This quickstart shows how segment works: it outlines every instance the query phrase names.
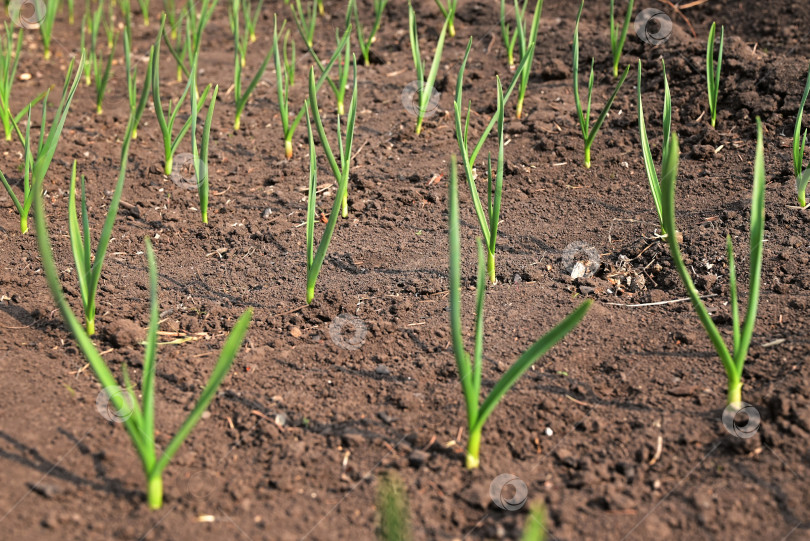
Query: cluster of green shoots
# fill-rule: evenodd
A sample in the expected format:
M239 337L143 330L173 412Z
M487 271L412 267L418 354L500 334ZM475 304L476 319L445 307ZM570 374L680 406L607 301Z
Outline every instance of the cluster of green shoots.
M757 140L751 201L749 295L748 304L744 318L740 319L735 263L731 235L726 240L729 271L730 303L733 326L731 351L727 346L701 299L681 255L676 235L672 234L667 236L671 256L689 297L725 369L728 381L727 394L727 404L738 405L741 401L742 373L753 335L760 293L765 214L764 199L765 181L763 141L761 121L757 117ZM662 204L664 227L671 232L676 231L675 214L675 185L678 172L679 152L677 135L673 135L669 141L662 168Z
M349 27L353 18L358 42L360 47L364 65L369 67L371 46L376 40L376 36L381 24L383 13L387 4L388 0L372 0L373 4L373 8L374 22L370 29L364 30L360 18L357 0L349 0L349 5L347 10L345 27Z
M23 234L28 231L28 217L37 187L41 185L53 159L72 101L80 80L84 59L82 55L76 69L76 73L71 83L74 65L73 59L69 64L59 105L46 136L48 92L42 102L41 132L35 150L30 131L31 125L31 105L26 108L28 118L26 123L24 136L17 124L12 117L12 126L20 140L24 142L23 169L23 194L22 201L18 198L5 176L0 171L0 180L8 193L20 217L20 229Z
M456 34L454 23L458 2L458 0L447 0L446 4L441 0L434 0L442 15L448 22L448 33L450 37L454 37Z
M611 106L619 90L625 81L630 71L629 64L613 92L605 104L603 110L592 127L590 123L591 102L594 80L594 62L592 58L587 95L587 108L583 111L579 90L579 24L584 6L583 0L577 16L573 39L573 86L574 98L584 143L584 164L586 168L590 168L591 162L591 148L594 140L609 112Z
M806 198L806 191L810 177L810 168L803 171L803 159L807 138L807 130L802 131L802 119L806 101L810 92L810 69L809 72L798 112L794 130L793 145L792 149L793 151L794 173L797 184L797 194L799 205L804 208L807 207Z
M181 96L174 105L169 101L168 110L164 111L160 93L160 46L166 17L162 17L161 29L155 44L154 60L152 64L152 93L158 125L162 135L164 146L164 171L165 175L171 175L173 170L173 158L180 144L191 127L193 121L200 112L201 108L206 101L208 89L200 97L196 97L196 77L192 75L196 69L197 53L193 55L191 60L193 69L189 69L190 77ZM175 138L174 133L174 127L182 106L185 102L190 91L194 96L196 108L192 108L192 113L182 126Z
M341 132L340 115L337 115L337 160L328 140L318 107L314 68L309 69L309 92L307 116L307 122L310 156L310 171L306 227L307 259L306 263L307 273L306 300L308 304L313 302L315 286L341 210L345 218L348 213L347 203L349 175L352 157L352 147L357 105L357 79L356 60L352 60L354 72L353 79L352 94L347 117L345 139ZM317 159L310 115L314 118L318 136L337 185L336 196L320 241L316 250L314 244L314 233L316 209L317 177Z
M23 32L19 30L15 41L13 30L8 23L4 23L5 35L0 34L0 120L3 126L6 141L12 141L14 133L14 124L18 124L29 109L45 97L47 91L36 97L16 115L12 114L10 101L12 87L15 79L20 57L23 36Z
M626 39L633 10L634 0L629 0L627 9L622 27L618 28L615 23L615 9L614 0L610 0L610 36L613 65L613 73L614 77L618 77L619 73L619 65L623 49Z
M154 48L150 52L150 64L144 84L144 89L136 107L130 116L129 123L122 146L119 173L95 252L93 252L88 210L86 200L85 177L81 176L81 215L77 215L76 204L77 165L75 159L72 166L69 194L69 206L68 213L70 242L76 268L80 294L83 307L87 335L91 336L95 334L96 296L103 265L119 206L125 181L130 146L134 131L144 110L150 94L151 65L154 60Z
M458 74L454 104L454 126L465 175L487 252L487 273L492 284L496 283L495 254L502 196L504 157L504 108L509 96L517 84L531 57L527 56L523 57L510 85L504 94L499 78L496 77L497 85L497 107L496 112L471 153L469 147L469 124L471 104L468 104L466 118L462 114L463 101L462 92L465 69L473 42L471 37ZM491 154L487 162L487 212L482 206L475 181L475 161L496 122L498 127L498 150L495 179L493 183Z
M314 45L314 41L315 29L317 21L318 7L318 0L312 0L311 5L308 10L304 9L300 0L294 0L294 2L290 2L292 12L295 23L305 42L307 48L311 49Z
M653 197L661 228L661 235L666 237L667 231L664 222L662 203L661 187L655 166L647 133L643 110L641 91L642 83L642 64L640 59L638 65L637 100L638 107L639 127L643 159L646 173ZM664 83L664 101L662 123L663 127L662 160L662 164L667 161L667 153L670 147L669 142L671 138L671 123L672 115L670 90L666 74L665 63L661 58Z
M234 40L234 91L235 109L234 130L240 130L241 116L251 94L264 74L273 52L272 48L267 53L260 67L243 92L242 85L242 70L246 64L247 49L248 43L251 39L255 40L255 31L256 19L251 19L250 0L234 0L229 13L230 24ZM243 17L245 21L245 31L240 30L240 21ZM255 17L260 13L256 10Z
M198 8L196 3L192 1L187 2L185 19L186 23L184 36L176 37L177 43L172 43L170 36L165 33L165 25L166 13L161 16L161 28L158 40L162 35L167 48L177 64L177 80L182 82L182 77L191 78L191 65L199 55L202 39L206 28L212 17L217 4L218 0L201 0ZM175 27L172 27L171 35L175 34ZM196 86L192 89L197 92Z
M417 135L421 133L424 116L428 109L428 105L433 94L435 82L438 72L445 40L450 20L449 16L446 17L438 39L430 69L425 78L425 65L420 52L416 16L411 3L409 0L409 34L412 53L416 74L416 111L417 119L415 131Z
M123 389L90 338L74 315L63 294L53 256L45 220L42 196L37 190L35 217L38 243L42 259L42 266L52 295L66 324L76 340L108 398L117 419L122 422L141 461L146 480L146 499L150 509L161 509L163 501L163 472L205 412L229 370L238 352L249 325L252 314L251 308L244 312L234 326L223 347L218 360L205 387L202 391L195 406L161 453L155 440L155 393L157 341L159 322L159 307L157 293L157 273L153 249L149 238L145 239L149 273L151 307L150 320L145 347L142 379L140 388L141 402L124 364L123 369Z
M288 159L292 157L293 153L292 141L296 128L303 118L307 107L306 103L300 108L294 118L290 119L290 112L289 90L293 83L294 65L289 62L286 53L286 45L282 48L279 38L277 21L274 17L273 52L279 110L284 140L285 154ZM351 34L347 31L338 43L336 49L327 65L322 68L318 67L322 72L315 84L316 93L328 78L332 66L337 62L347 45ZM282 61L282 49L284 53L284 61Z
M535 51L540 18L543 6L543 0L536 0L535 7L530 28L527 35L527 31L525 27L526 11L528 4L528 0L524 0L522 8L518 0L515 0L515 30L511 30L506 20L506 13L505 0L501 0L500 7L500 24L502 37L506 49L509 66L514 68L514 50L516 43L519 47L519 53L521 60L528 58L529 62L520 62L525 65L521 71L520 84L516 106L516 115L518 119L522 118L524 100L531 71L531 66Z
M450 161L451 166L448 201L449 223L449 243L450 263L449 267L450 319L453 348L466 405L469 433L465 462L468 469L479 467L479 453L483 426L497 405L508 391L535 362L579 323L585 315L593 301L588 300L583 303L559 324L530 346L499 379L484 400L480 402L484 337L484 302L487 278L485 263L485 250L478 239L478 265L473 356L467 352L462 335L460 291L461 287L459 213L456 160L454 155Z
M716 127L717 107L720 82L724 40L724 27L721 27L721 34L716 64L715 65L714 53L716 30L716 23L712 23L709 34L707 45L707 59L706 63L708 100L712 127Z
M43 52L45 60L49 60L52 54L51 45L55 20L59 5L59 0L45 0L45 13L38 13L41 4L33 3L35 10L33 17L38 21L39 25L40 35L43 46Z

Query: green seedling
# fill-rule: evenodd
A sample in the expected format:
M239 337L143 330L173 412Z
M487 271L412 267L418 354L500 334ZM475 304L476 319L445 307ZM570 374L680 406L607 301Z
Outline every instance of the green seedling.
M707 62L706 66L707 74L707 80L708 100L711 118L711 126L716 127L717 107L722 65L724 38L724 27L721 27L721 34L716 65L714 58L714 46L716 31L716 23L712 23L707 44Z
M262 77L273 54L272 48L268 51L261 65L243 92L242 87L242 70L245 65L246 52L249 35L247 31L243 33L240 29L240 14L243 10L239 8L241 0L234 0L230 15L231 26L234 38L234 93L235 109L234 130L239 131L241 123L241 116L252 93Z
M209 150L210 132L218 89L218 85L214 87L210 100L204 124L201 142L198 148L196 132L197 122L196 115L191 116L192 153L200 206L201 217L203 224L208 224L209 175L208 158ZM203 103L198 105L196 95L191 93L191 105L192 111L201 111ZM210 84L203 93L203 99L210 89Z
M274 16L273 54L276 77L276 86L277 90L280 116L284 138L285 155L288 159L292 157L293 153L292 139L298 125L303 118L307 107L305 103L300 109L294 118L290 121L289 94L289 89L292 84L287 63L282 64L277 20ZM328 64L322 69L322 73L316 83L316 93L328 78L328 74L346 46L351 34L346 30Z
M634 0L629 0L628 5L623 24L619 30L615 23L615 11L614 0L610 0L610 35L613 65L613 73L614 77L618 77L619 71L619 65L623 49L626 39L633 10Z
M138 0L138 4L141 10L143 18L143 26L148 27L150 23L149 12L149 0Z
M496 283L495 258L503 177L504 107L514 89L521 79L521 74L531 59L530 55L523 57L507 90L503 94L499 78L498 81L497 104L496 112L471 153L469 149L469 125L471 104L468 104L466 119L462 117L462 90L465 70L472 44L472 37L468 44L458 75L454 105L454 126L465 175L484 242L487 249L487 271L491 283ZM475 161L496 122L498 126L499 149L496 177L493 186L491 156L487 164L487 209L486 214L481 203L475 181Z
M37 12L42 8L37 7L35 2L35 12L33 16L39 21L39 27L41 39L43 46L43 52L45 60L49 60L52 54L51 45L55 20L59 5L59 0L45 0L45 12L41 14Z
M86 9L82 17L80 41L80 49L85 52L85 54L88 60L85 64L84 69L85 86L90 86L92 78L92 56L94 47L86 48L86 36L91 33L91 41L92 39L92 34L91 13Z
M199 11L194 1L187 2L186 17L186 28L185 37L180 48L173 44L164 30L166 14L161 15L161 32L158 36L163 36L164 41L170 53L177 63L178 75L178 81L182 80L181 72L186 78L190 78L190 65L199 54L202 38L219 0L200 0ZM196 86L193 91L197 92Z
M539 25L543 4L543 0L537 0L533 14L531 27L528 39L525 33L524 21L525 11L525 4L522 14L517 8L516 2L516 31L521 58L528 58L529 60L521 72L520 83L516 108L516 116L518 119L522 118L523 106L525 95L528 85L532 62L536 48L536 44Z
M461 65L457 81L456 96L454 103L454 115L456 138L458 142L464 170L481 231L487 251L487 270L490 281L494 284L497 280L495 269L495 254L502 196L504 156L504 106L505 100L500 80L496 75L497 89L497 107L495 116L497 120L498 132L498 152L495 179L493 184L491 154L487 162L487 209L485 213L481 203L475 181L474 162L469 153L468 136L470 112L469 105L465 121L463 120L461 108L464 71L472 43L472 38L469 43ZM519 74L515 74L515 80L519 79Z
M259 0L259 1L254 12L251 1L252 0L241 0L241 5L248 37L249 42L253 43L257 41L256 28L259 16L260 16L264 0Z
M124 31L124 43L125 63L126 79L130 117L136 116L137 120L132 131L132 140L137 139L138 126L141 115L135 115L138 106L137 89L137 66L133 66L131 59L132 54L131 49L131 32L128 24ZM147 69L146 79L150 83L144 87L150 91L151 79L151 65ZM150 65L154 54L150 47Z
M79 287L84 312L87 335L91 336L95 334L96 296L102 268L118 210L125 180L131 140L136 127L144 110L150 94L151 65L154 56L153 49L150 53L150 64L140 99L131 113L121 151L121 161L118 178L109 206L97 247L94 254L91 246L92 240L89 227L89 216L87 208L85 178L81 176L81 216L76 213L76 195L77 165L75 159L72 168L69 196L68 211L70 241L77 272Z
M647 134L643 110L641 90L642 82L642 64L640 59L638 65L637 99L638 105L639 129L645 169L661 227L662 236L666 235L667 231L664 225L660 182L656 171ZM663 127L662 164L666 161L666 154L669 149L669 141L671 137L671 96L667 78L665 64L663 58L661 58L664 83Z
M102 106L104 97L109 81L111 71L112 59L114 55L114 49L117 42L117 33L114 42L113 49L108 54L106 62L102 65L102 59L98 53L94 53L92 57L93 67L93 78L95 86L96 96L96 114L102 114L103 110Z
M374 24L368 29L364 30L360 18L357 0L349 0L349 6L347 10L345 26L348 27L353 16L358 41L365 66L370 66L370 52L372 44L376 41L376 37L380 27L383 13L389 0L372 0L373 4Z
M321 119L317 101L317 89L315 81L314 68L309 69L309 94L307 116L307 123L310 153L310 172L307 214L307 284L306 301L308 305L313 301L315 286L342 207L344 217L347 217L347 192L352 156L352 147L357 105L357 72L355 59L352 93L347 119L345 140L341 134L340 115L337 116L338 163L330 145ZM309 111L314 118L320 142L338 187L335 199L326 225L316 251L314 247L314 234L317 182L317 160Z
M500 16L499 21L501 30L501 34L506 52L507 56L507 61L510 68L514 67L515 60L514 51L515 46L518 36L517 27L513 32L510 28L506 18L506 0L500 0ZM518 0L515 0L515 4L516 20L520 20L521 14L521 8ZM525 11L528 0L524 0L522 11Z
M5 22L5 39L0 33L0 119L3 125L6 141L11 141L14 133L13 124L19 124L28 109L32 107L45 97L47 91L36 97L16 115L13 115L10 108L11 92L15 78L20 56L23 34L22 30L17 32L17 39L15 40L12 28Z
M793 144L793 151L794 173L797 180L797 194L800 207L806 207L806 188L810 177L810 173L803 172L803 159L807 138L807 129L801 132L803 113L806 101L810 92L810 70L809 70L799 109L797 115L794 131Z
M682 257L675 234L667 237L671 256L689 297L725 369L728 381L727 401L731 406L741 403L742 373L753 334L760 292L765 214L764 200L765 180L762 125L757 117L757 142L751 203L749 295L748 305L744 319L740 321L735 265L731 235L727 236L726 246L728 255L731 310L733 326L732 335L733 347L730 351L701 299ZM677 135L673 135L669 142L670 147L666 155L662 169L662 196L665 228L669 231L676 231L675 218L675 187L678 170L679 151Z
M159 127L163 136L164 150L164 172L167 176L172 174L173 166L173 158L181 142L191 127L192 120L199 113L199 109L192 109L192 113L182 126L176 137L173 136L175 122L179 112L189 93L195 85L196 77L190 77L182 94L174 106L170 100L168 106L168 110L164 112L160 96L160 80L159 75L160 45L165 17L161 20L161 28L156 41L154 59L152 66L152 95ZM198 107L205 103L207 90L198 100ZM196 54L192 61L192 66L196 67Z
M79 62L75 76L71 84L74 65L73 59L69 64L60 102L50 128L45 136L47 125L47 107L48 91L43 101L42 108L41 130L35 156L30 132L31 122L31 106L26 108L28 119L24 136L16 122L12 118L12 126L20 140L24 142L23 185L23 198L22 203L17 197L4 175L0 171L0 181L8 193L16 209L20 215L20 230L24 235L28 230L28 217L37 186L41 185L53 158L77 87L80 79L84 60L83 55Z
M448 22L448 33L450 37L454 37L456 34L454 24L455 15L457 7L458 0L447 0L446 6L442 0L434 0L442 15Z
M608 114L611 106L619 90L629 74L630 66L628 65L612 94L606 102L602 111L593 126L590 126L591 101L594 81L594 62L592 58L589 80L587 98L587 109L583 112L579 91L579 24L584 5L583 0L577 16L573 40L573 86L574 98L584 143L584 164L586 168L590 168L591 162L591 147L597 134Z
M294 85L295 77L296 53L295 43L289 29L284 32L284 38L282 51L283 55L284 71L287 79L287 83L290 87Z
M442 53L450 19L446 17L439 36L430 70L425 78L424 62L421 55L418 37L416 15L409 0L409 33L412 53L416 74L416 82L418 86L415 90L417 98L415 102L418 107L416 112L417 120L415 132L418 136L421 132L423 119L434 92L434 86L441 60Z
M306 27L305 29L296 18L296 25L301 36L307 44L308 52L315 62L321 72L326 76L326 80L335 96L338 114L342 115L345 114L344 101L351 64L350 40L346 40L345 46L342 50L344 55L342 60L339 64L338 75L334 81L329 75L331 71L331 66L327 69L309 42ZM344 36L350 36L352 27L348 14L347 15ZM338 30L336 30L336 41L339 45L342 41Z
M74 15L75 8L75 4L74 0L67 0L66 5L67 3L68 17L68 23L73 26L75 18Z
M294 21L308 48L311 49L314 44L314 36L317 19L318 0L312 0L311 6L308 13L302 6L301 0L295 0L290 4L293 15Z
M163 11L165 14L169 23L170 34L172 42L178 38L178 26L179 20L175 0L163 0Z
M453 349L466 405L469 433L465 462L468 469L479 467L479 453L483 426L500 401L527 369L579 323L588 311L592 301L588 300L583 303L558 325L529 347L500 378L483 401L479 403L481 391L483 346L484 342L484 302L486 286L485 250L478 240L478 262L474 350L472 358L465 348L461 327L461 301L460 296L461 276L459 217L456 160L454 155L450 163L451 167L448 202L449 222L449 241L450 263L449 267L450 321Z
M380 541L409 541L413 539L410 522L410 511L407 488L397 473L393 471L380 475L376 496L377 525L376 532L376 538Z
M544 541L546 538L546 528L545 526L546 518L545 508L541 499L529 504L529 515L524 526L523 534L521 538L522 541Z
M235 359L248 328L252 314L251 308L245 311L231 330L209 379L194 407L160 454L155 437L155 394L157 338L159 324L158 277L152 245L149 239L145 239L150 285L150 321L145 346L142 378L140 392L142 398L139 402L132 382L124 365L122 387L73 313L63 294L48 235L40 184L36 190L36 207L35 218L37 235L43 270L53 297L67 326L103 388L103 398L108 401L108 413L113 413L115 419L123 424L141 461L146 480L146 501L151 510L161 509L163 501L163 472L209 406Z

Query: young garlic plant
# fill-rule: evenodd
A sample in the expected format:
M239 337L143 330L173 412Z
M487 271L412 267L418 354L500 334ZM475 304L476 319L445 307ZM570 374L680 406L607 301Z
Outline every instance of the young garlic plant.
M102 268L118 210L125 180L131 141L150 94L151 65L154 60L154 47L150 52L149 68L144 83L143 91L135 110L131 113L122 146L119 173L95 253L93 252L86 198L85 177L81 176L81 216L76 213L76 193L77 167L75 159L72 168L68 206L69 232L71 247L76 267L80 293L84 314L87 334L91 336L95 334L96 296Z
M284 139L285 155L289 160L293 154L292 138L298 125L303 118L307 108L306 104L301 107L294 118L290 120L289 90L292 85L291 73L295 69L285 59L283 63L277 23L277 19L274 16L273 53L280 118ZM337 46L328 64L322 69L322 73L316 83L316 93L327 79L332 67L342 54L350 37L350 33L346 31Z
M365 67L370 65L370 52L372 44L376 41L376 37L380 27L383 13L389 0L373 0L373 6L374 22L372 26L364 31L360 18L357 0L349 0L349 5L347 9L345 24L346 28L350 25L352 17L354 18L354 25Z
M451 167L448 198L450 263L449 268L450 320L453 349L466 406L469 433L465 461L467 469L477 468L480 462L479 455L483 426L500 401L525 372L544 354L578 324L586 314L592 302L588 300L583 303L559 324L529 347L498 380L483 401L479 403L482 387L482 367L484 336L484 303L486 286L485 251L478 240L478 264L474 340L474 348L472 356L467 352L462 335L460 291L461 287L459 213L456 160L454 155L449 163Z
M656 209L661 227L661 235L666 237L667 231L664 225L660 182L657 174L647 134L643 110L641 90L642 82L642 64L639 58L638 65L637 98L638 108L639 127L644 165ZM669 150L669 141L671 137L671 96L667 78L664 58L661 58L664 83L663 127L662 164L666 161L666 154Z
M589 80L587 98L587 109L583 112L579 90L579 24L584 6L583 0L577 16L573 40L573 86L574 98L584 143L584 166L589 169L591 165L591 147L597 134L608 114L611 106L619 90L625 81L630 71L630 66L628 65L612 94L606 102L602 111L593 126L590 125L591 102L594 80L594 62L592 58Z
M614 0L610 0L610 35L613 65L613 73L614 77L618 77L619 71L619 65L623 49L626 39L633 10L634 0L629 0L627 9L622 27L619 29L615 24L615 11Z
M306 301L308 305L314 300L314 290L318 277L342 207L343 216L347 217L347 194L352 155L352 147L357 105L357 78L356 59L353 59L353 78L352 95L347 116L345 140L341 134L340 115L337 115L338 162L327 138L318 107L314 68L309 69L309 92L307 120L310 154L310 175L307 214L307 282ZM317 182L317 160L309 110L314 118L320 142L338 187L335 199L326 225L316 251L314 247L314 234Z
M799 206L803 208L807 206L806 199L806 190L810 176L810 169L803 171L803 159L807 138L807 129L801 132L803 113L806 101L810 92L810 71L809 69L806 84L803 93L795 124L792 150L794 166L794 173L797 183L797 194Z
M20 57L23 35L23 30L17 30L17 38L15 42L13 28L4 22L5 32L5 37L0 33L0 120L3 126L6 141L11 141L14 133L13 124L18 124L29 109L45 97L47 90L36 97L16 115L12 113L10 104L12 87L15 79Z
M728 381L727 401L731 406L741 403L742 373L753 335L760 293L765 217L764 195L765 187L764 152L761 120L757 117L757 140L751 201L750 246L749 299L744 319L740 320L735 264L731 235L727 236L726 244L729 268L730 305L732 318L732 350L728 348L711 316L702 301L680 252L676 236L671 234L667 238L671 256L693 306L715 349L725 369ZM676 231L675 216L675 187L678 171L679 151L677 135L672 135L662 168L662 196L664 223L667 231Z
M210 405L229 370L241 346L252 316L252 309L246 310L234 325L222 349L218 360L194 407L161 453L156 441L155 418L155 396L157 337L159 324L158 279L153 249L149 237L145 238L150 287L150 319L145 346L140 401L124 363L123 368L123 388L73 313L63 294L48 235L40 184L36 192L35 217L37 237L43 270L52 296L66 324L102 387L109 404L108 410L125 428L140 459L146 480L146 500L150 509L155 510L162 508L164 491L163 482L163 472Z
M714 46L716 31L716 23L712 23L707 44L707 62L706 66L707 74L707 82L708 100L712 127L716 127L717 107L721 75L721 70L723 54L724 34L724 27L721 27L721 34L716 65L714 58Z
M24 136L17 124L12 118L12 126L20 140L24 142L23 171L23 199L20 201L5 176L0 171L0 180L10 197L20 217L20 230L24 235L28 230L28 217L34 198L36 186L41 185L42 181L47 173L59 142L69 109L80 80L84 61L84 55L79 61L76 73L71 84L74 65L74 59L69 63L59 105L49 129L47 119L47 109L48 91L42 103L42 112L41 129L38 142L36 146L36 156L34 156L34 147L30 132L31 122L31 105L26 108L28 119Z
M422 129L422 123L430 101L434 92L434 86L441 60L445 39L450 21L449 17L445 18L437 43L430 69L425 79L425 65L421 55L417 29L416 15L409 0L409 33L413 59L416 73L416 102L418 106L415 133L419 135Z

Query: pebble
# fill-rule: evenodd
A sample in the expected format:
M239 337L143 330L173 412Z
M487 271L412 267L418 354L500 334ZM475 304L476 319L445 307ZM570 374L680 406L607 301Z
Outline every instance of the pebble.
M269 207L263 211L262 216L265 219L269 218L272 214L272 209Z
M419 450L414 450L409 456L408 460L411 466L418 468L427 462L430 456L427 452Z
M391 374L390 369L386 366L382 364L380 364L376 366L375 371L376 374L386 376Z

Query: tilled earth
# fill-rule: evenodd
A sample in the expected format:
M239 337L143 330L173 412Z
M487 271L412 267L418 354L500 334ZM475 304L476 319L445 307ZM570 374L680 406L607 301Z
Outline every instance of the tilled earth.
M162 174L162 143L152 107L148 109L131 152L123 199L99 291L98 347L117 374L124 363L139 378L149 305L143 237L154 241L160 274L161 340L187 339L160 347L157 384L158 444L164 446L193 406L229 329L248 305L256 309L244 348L205 417L165 472L165 508L151 513L145 506L143 474L124 430L97 413L98 384L61 321L47 290L33 234L20 235L18 218L6 193L0 199L0 539L369 539L375 537L375 494L381 474L394 470L407 486L415 539L520 539L528 509L501 511L489 497L490 482L499 474L512 473L528 486L529 499L546 503L548 539L807 539L810 535L810 379L808 330L810 299L810 213L796 209L790 144L808 63L810 7L799 1L748 2L712 0L677 14L662 1L635 6L663 8L675 24L670 39L655 47L629 35L622 64L643 62L643 96L653 147L660 147L663 84L659 57L665 58L673 97L673 124L683 147L677 205L685 257L711 312L730 341L725 235L733 235L744 301L748 295L748 230L756 115L765 123L766 223L761 302L742 394L762 418L752 438L735 438L720 423L726 390L723 369L688 301L681 283L656 232L657 220L639 152L634 68L594 144L592 169L581 166L583 148L571 92L571 39L578 2L547 0L523 118L517 121L510 101L496 285L487 289L484 383L488 389L522 351L587 297L596 301L584 321L521 379L486 424L479 471L464 470L465 412L450 344L447 308L447 178L451 154L457 152L451 112L458 67L469 36L473 41L463 97L472 101L471 132L479 134L495 110L495 75L510 79L498 27L498 2L460 2L456 37L447 40L437 86L440 103L418 138L402 92L414 78L404 1L389 3L370 67L358 66L359 104L347 219L339 221L311 306L305 306L306 127L297 129L294 159L284 159L274 74L269 68L248 107L239 132L233 132L232 47L225 4L219 5L203 42L200 83L220 83L212 140L210 226L203 226L183 169L172 178ZM79 314L79 299L67 233L67 191L72 160L87 179L91 226L99 232L116 177L127 108L120 47L103 116L94 115L92 87L80 86L45 184L51 236L67 297ZM37 32L27 31L20 69L32 79L14 82L14 110L52 84L58 94L70 56L78 53L78 27L59 14L52 60L43 62ZM616 82L610 73L607 2L588 2L581 25L582 63L596 55L594 108L599 110ZM705 41L711 21L725 25L726 39L717 130L708 126L705 83ZM466 186L461 186L464 321L471 330L477 224ZM289 19L289 5L266 1L246 72L252 74L271 45L273 12ZM433 1L416 2L423 53L431 55L442 20ZM316 50L329 51L346 7L327 0L325 17L318 19ZM158 26L143 27L137 16L134 45L141 74ZM0 168L20 186L21 146L5 142ZM163 94L176 99L184 85L174 82L175 64L163 49ZM328 213L334 193L329 167L320 159L320 210ZM292 103L302 104L309 59L300 47ZM571 280L569 262L589 253L595 274ZM322 108L330 112L334 102L327 88L321 91Z

